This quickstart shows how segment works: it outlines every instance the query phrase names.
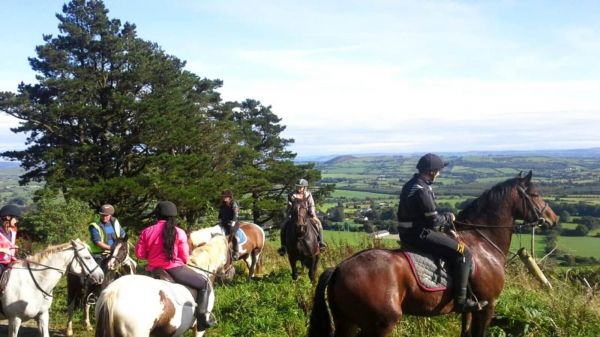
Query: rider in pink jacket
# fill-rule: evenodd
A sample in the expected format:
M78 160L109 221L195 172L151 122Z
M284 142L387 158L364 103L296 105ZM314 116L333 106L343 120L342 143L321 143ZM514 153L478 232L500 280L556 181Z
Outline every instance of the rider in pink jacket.
M21 215L20 209L14 205L6 205L0 209L0 218L2 222L2 226L0 228L0 274L6 266L16 260L16 250L17 248L16 243L17 227L16 225Z
M186 265L189 258L189 249L186 233L180 228L176 226L176 219L178 214L176 206L171 201L160 201L155 210L157 220L155 224L144 229L141 234L135 250L137 258L148 260L147 270L163 269L178 283L197 290L196 307L197 331L205 330L216 324L208 310L210 290L207 279Z

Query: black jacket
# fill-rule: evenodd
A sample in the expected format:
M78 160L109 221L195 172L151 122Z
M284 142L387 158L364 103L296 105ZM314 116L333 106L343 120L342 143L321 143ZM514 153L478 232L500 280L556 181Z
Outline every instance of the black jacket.
M218 218L222 226L230 226L230 222L238 222L239 208L238 203L233 199L230 205L226 205L225 203L221 203L219 210Z
M435 196L431 187L431 181L427 181L416 173L403 187L400 196L400 202L398 210L399 230L420 230L424 228L436 230L441 230L452 225L452 218L451 213L438 214L437 209L437 205L435 201Z

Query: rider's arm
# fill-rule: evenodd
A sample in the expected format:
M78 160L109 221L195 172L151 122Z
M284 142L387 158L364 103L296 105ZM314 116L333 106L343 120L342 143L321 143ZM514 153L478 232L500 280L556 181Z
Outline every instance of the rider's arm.
M452 213L448 213L440 214L437 211L435 202L431 193L430 193L424 189L420 189L418 192L418 196L420 199L420 203L421 207L420 211L423 213L426 227L431 229L440 230L446 227L450 227L452 223Z
M238 221L239 213L239 206L237 202L236 201L232 201L233 217L234 218L230 221L236 222Z
M138 242L136 243L135 250L136 257L139 259L147 259L147 253L148 255L147 246L147 233L145 229L140 235Z
M307 209L309 216L314 217L312 218L316 217L315 206L314 200L312 194L313 193L307 192L308 196L307 199L308 209Z
M176 246L177 252L177 256L185 263L187 263L189 259L189 246L187 236L183 230L177 229Z

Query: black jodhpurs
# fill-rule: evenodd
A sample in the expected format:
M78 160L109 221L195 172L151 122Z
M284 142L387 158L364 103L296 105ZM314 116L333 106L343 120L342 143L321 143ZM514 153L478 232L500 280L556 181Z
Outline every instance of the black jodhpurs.
M436 256L447 259L450 263L455 264L458 262L462 262L470 266L472 265L472 256L469 250L463 245L453 238L443 233L428 229L422 229L419 231L411 232L400 235L401 241L406 242L426 252L430 252Z
M202 291L207 289L207 279L201 275L193 271L190 267L184 266L179 266L181 267L176 267L166 270L169 275L176 281L174 282Z

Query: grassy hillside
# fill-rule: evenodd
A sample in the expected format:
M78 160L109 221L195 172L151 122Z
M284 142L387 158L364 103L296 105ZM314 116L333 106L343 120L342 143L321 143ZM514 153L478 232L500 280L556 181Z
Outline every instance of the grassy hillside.
M312 306L313 288L303 271L298 281L291 281L287 259L276 254L274 245L270 244L266 247L265 266L259 280L248 282L244 276L245 270L240 261L236 263L237 277L230 283L217 285L215 313L219 321L218 326L208 331L204 336L237 337L280 337L285 336L298 337L306 335L307 323ZM554 336L578 336L585 337L600 336L600 301L594 293L587 292L585 287L578 281L565 281L567 273L574 274L572 270L556 270L554 274L549 273L555 290L548 293L526 272L520 262L516 261L509 266L506 285L498 303L497 310L489 336L527 336L531 337ZM444 336L458 336L460 327L459 315L453 314L448 316L431 318L407 317L400 322L391 337L414 336L419 337ZM320 269L337 264L344 258L363 248L353 245L364 238L359 235L334 237L330 234L330 251L323 256ZM64 284L55 291L55 301L51 313L52 336L62 336L65 318L64 300L65 294ZM84 331L78 320L75 326L77 336L92 337L94 332ZM367 247L375 244L364 239ZM599 273L600 269L591 272Z

